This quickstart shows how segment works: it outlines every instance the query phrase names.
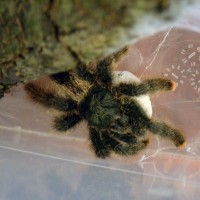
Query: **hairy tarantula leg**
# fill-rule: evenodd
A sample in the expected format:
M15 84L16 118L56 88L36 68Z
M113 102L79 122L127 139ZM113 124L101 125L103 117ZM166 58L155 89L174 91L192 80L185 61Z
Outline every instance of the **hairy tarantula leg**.
M114 138L109 136L109 133L106 133L104 132L102 137L105 145L109 148L113 150L116 154L123 155L131 155L135 154L139 151L143 149L148 145L149 141L150 140L146 139L141 141L136 141L125 144L121 143L117 140Z
M91 70L93 69L90 65L89 63L89 65L83 64L77 64L75 70L76 68L76 71L79 76L80 77L85 80L92 83L93 81L94 83L95 77L96 79L95 72Z
M126 46L122 48L112 54L101 60L97 63L97 66L101 67L101 63L99 66L99 63L103 62L107 63L107 66L109 66L113 63L114 63L118 62L123 55L128 51L128 46Z
M125 143L133 143L137 141L136 137L134 135L130 133L125 133L127 134L121 133L119 133L115 131L112 131L111 136L117 139L118 140L119 140Z
M56 117L54 120L54 128L59 131L66 131L74 126L82 120L81 116L76 114L71 114L73 115L63 115L60 117Z
M184 146L186 143L185 139L179 130L173 128L166 124L167 123L161 122L156 122L152 121L148 124L147 129L151 131L152 133L157 134L163 137L166 137L172 140L174 144L178 147L180 146Z
M145 128L144 126L147 122L151 121L150 120L147 115L143 108L140 105L137 101L128 97L124 97L124 98L120 100L121 105L122 103L122 108L124 112L128 117L129 118L129 122L133 122L136 126L139 122L139 124L143 124L142 125L138 130L142 129L140 128Z
M112 64L116 62L120 59L122 55L126 53L128 49L127 45L126 47L123 48L109 56L104 59L100 60L96 63L91 62L87 65L82 63L78 63L75 68L78 75L85 80L89 81L90 82L94 82L96 78L97 75L98 77L98 78L101 82L106 83L111 83L112 77L111 79L111 75L112 69L111 68ZM96 70L94 69L97 68Z
M145 140L139 141L133 144L124 145L120 144L118 145L113 149L115 153L119 154L120 155L133 155L137 153L139 151L143 149L149 144L149 140L147 139Z
M42 88L37 87L35 84L30 82L25 85L25 89L29 95L30 97L34 102L39 103L48 108L53 108L62 111L70 111L77 108L77 103L73 100L69 98L70 99L68 99L61 97L56 96L53 94L49 92L47 92Z
M107 84L111 84L112 80L112 71L114 66L113 64L117 62L121 57L123 55L127 52L128 48L128 46L127 46L123 48L109 56L97 62L97 74L98 78L102 83Z
M158 91L158 90L173 91L175 90L176 86L175 82L171 80L162 78L156 78L154 79L149 79L145 80L140 83L121 83L113 89L115 90L113 91L131 96L137 96L142 95L148 93L152 93Z
M110 155L110 151L104 144L100 136L100 133L95 130L94 128L90 128L89 131L89 138L91 142L92 146L92 147L94 150L97 157L101 158L105 158L109 156Z

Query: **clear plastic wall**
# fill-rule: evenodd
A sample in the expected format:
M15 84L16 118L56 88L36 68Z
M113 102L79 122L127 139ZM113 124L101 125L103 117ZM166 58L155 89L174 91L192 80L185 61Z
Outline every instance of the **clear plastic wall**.
M53 132L51 128L51 115L44 109L32 103L27 99L22 85L15 88L0 101L0 199L18 199L22 200L33 199L41 200L70 199L95 200L108 199L112 200L149 199L199 199L200 193L200 27L200 7L196 6L179 22L168 30L141 40L131 46L128 53L119 64L118 70L126 70L130 71L142 79L150 77L164 76L173 79L177 84L176 92L160 92L152 97L153 113L153 118L165 121L182 131L187 141L187 146L181 149L175 148L171 142L149 133L151 142L148 148L134 156L123 157L114 155L110 158L105 160L96 158L89 147L87 126L84 122L64 135Z

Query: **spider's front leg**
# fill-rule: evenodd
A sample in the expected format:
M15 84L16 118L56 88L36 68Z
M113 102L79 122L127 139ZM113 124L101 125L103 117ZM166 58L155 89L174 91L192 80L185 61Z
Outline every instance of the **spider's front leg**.
M82 120L82 117L80 115L74 114L68 115L70 114L66 114L59 117L56 117L54 120L54 128L59 131L64 132L62 131L67 131L69 129L73 127L77 124Z
M112 136L112 137L117 139L117 140L127 144L134 143L138 142L137 141L137 138L131 133L127 133L121 132L121 133L118 131L116 132L112 130L112 133L111 131L110 136Z
M134 83L136 82L130 83L121 83L113 89L118 93L123 94L131 96L137 96L158 91L158 90L173 91L175 90L176 86L175 82L171 80L163 78L157 78L153 79L149 79L145 80L140 83Z
M149 141L148 139L145 139L141 141L138 141L136 137L132 135L126 135L122 133L117 135L115 133L103 132L102 134L102 138L106 147L109 149L113 150L116 154L123 155L131 155L135 154L139 151L143 149L148 145ZM127 139L129 138L130 140ZM123 134L123 138L122 136Z
M90 126L89 133L89 138L91 142L92 147L95 152L96 156L100 158L105 158L109 156L111 152L109 149L105 144L105 143L101 137L101 133L99 132L94 128L91 128Z
M157 134L163 137L171 139L173 142L177 147L184 146L186 143L184 136L182 135L180 131L171 127L165 123L163 122L156 122L151 120L148 124L147 127L147 129L153 133L153 134Z
M146 129L150 131L154 134L157 134L163 137L165 137L171 139L177 147L185 144L185 139L179 130L173 128L163 122L156 122L152 120L149 118L148 117L145 112L141 107L136 100L125 97L121 99L121 102L123 106L123 109L125 113L129 118L129 120L134 132L137 134L135 135L143 135L143 131Z
M131 155L136 153L140 150L146 147L148 143L148 140L139 141L138 142L136 137L135 137L131 134L118 133L106 131L99 130L98 132L95 128L90 128L90 132L89 137L91 141L92 147L95 152L96 156L100 158L105 158L110 156L111 151L113 151L118 154L123 155Z

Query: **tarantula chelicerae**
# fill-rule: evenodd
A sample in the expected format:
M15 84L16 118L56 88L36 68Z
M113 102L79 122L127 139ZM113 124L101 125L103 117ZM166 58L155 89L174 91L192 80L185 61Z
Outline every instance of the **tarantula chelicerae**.
M74 126L82 120L86 120L88 123L90 141L97 157L104 158L110 155L112 151L121 155L131 155L146 147L149 142L149 139L141 139L147 130L155 134L171 139L177 147L185 144L185 139L179 131L162 122L158 122L151 119L146 113L139 103L132 97L154 92L158 90L175 90L175 83L170 80L161 78L149 79L143 81L139 83L134 82L128 83L120 83L117 85L113 85L113 69L116 63L127 50L127 46L117 52L95 63L83 64L78 64L75 69L50 75L49 80L48 87L44 87L36 82L33 81L26 84L25 88L32 100L41 104L49 108L53 108L62 112L62 114L54 119L54 128L59 131L66 131Z

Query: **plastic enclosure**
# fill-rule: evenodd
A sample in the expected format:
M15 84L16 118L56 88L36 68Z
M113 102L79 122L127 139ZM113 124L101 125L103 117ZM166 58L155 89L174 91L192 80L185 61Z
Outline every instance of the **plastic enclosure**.
M169 30L141 40L132 46L119 64L118 70L128 70L141 78L163 76L171 78L177 82L177 88L175 92L158 92L152 97L153 111L153 118L166 121L183 132L187 140L187 146L181 150L177 148L169 141L148 133L151 142L149 147L135 156L123 157L114 155L110 158L105 160L95 158L89 146L88 139L87 125L83 123L65 135L55 134L51 128L51 117L47 111L27 100L22 86L16 87L0 101L0 199L41 200L70 199L95 200L107 199L112 200L149 199L199 199L200 191L200 86L200 7L191 10L191 14L184 18Z

